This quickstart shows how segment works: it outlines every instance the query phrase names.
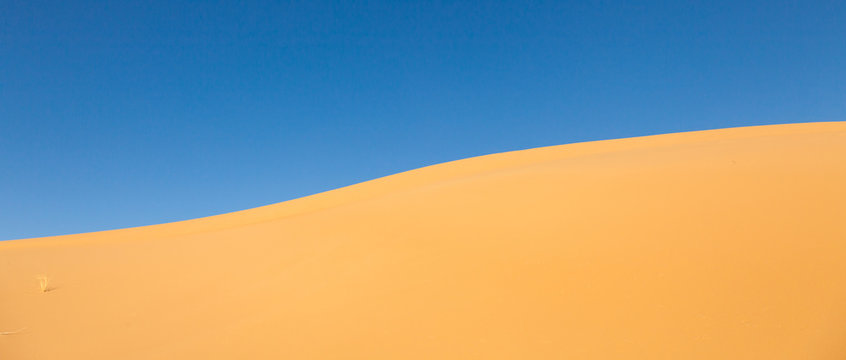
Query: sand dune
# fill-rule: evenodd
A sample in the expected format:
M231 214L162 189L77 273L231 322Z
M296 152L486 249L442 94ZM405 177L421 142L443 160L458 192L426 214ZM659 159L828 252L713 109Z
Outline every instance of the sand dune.
M846 359L846 122L726 129L564 145L491 155L431 166L300 199L244 211L183 222L94 233L0 242L0 359L776 359Z

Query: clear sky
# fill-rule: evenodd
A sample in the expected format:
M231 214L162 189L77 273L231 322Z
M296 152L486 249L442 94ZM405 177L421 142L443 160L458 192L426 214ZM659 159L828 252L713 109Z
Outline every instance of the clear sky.
M798 122L846 120L846 1L670 1L641 3L605 1L467 1L463 2L361 1L76 1L0 0L0 240L101 230L182 220L266 205L433 164L485 154L565 143L714 128Z

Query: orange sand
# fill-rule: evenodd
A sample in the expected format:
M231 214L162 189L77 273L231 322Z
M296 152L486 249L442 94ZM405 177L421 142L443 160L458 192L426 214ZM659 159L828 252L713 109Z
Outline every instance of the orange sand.
M727 129L575 144L504 153L441 164L271 206L183 222L94 233L0 242L0 359L774 359L846 359L846 121ZM39 275L49 279L45 293L40 290Z

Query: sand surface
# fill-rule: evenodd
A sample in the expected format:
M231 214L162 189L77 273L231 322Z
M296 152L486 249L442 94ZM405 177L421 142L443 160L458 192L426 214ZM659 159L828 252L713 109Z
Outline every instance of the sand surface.
M0 242L0 359L630 359L846 359L846 122L738 128L574 144L490 155L431 166L271 206L183 222L94 233Z

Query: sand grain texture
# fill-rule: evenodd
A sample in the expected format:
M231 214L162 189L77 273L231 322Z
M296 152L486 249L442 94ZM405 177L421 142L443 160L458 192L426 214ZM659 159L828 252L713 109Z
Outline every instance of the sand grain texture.
M575 144L490 155L432 166L270 206L190 221L104 232L0 242L0 359L566 359L846 359L846 122L738 128ZM40 276L50 280L42 292Z

